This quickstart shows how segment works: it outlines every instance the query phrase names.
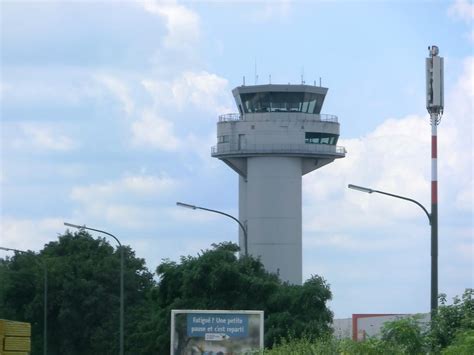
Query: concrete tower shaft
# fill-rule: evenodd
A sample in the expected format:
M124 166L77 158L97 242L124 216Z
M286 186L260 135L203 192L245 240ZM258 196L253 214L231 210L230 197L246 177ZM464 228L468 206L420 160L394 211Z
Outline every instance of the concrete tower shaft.
M295 284L302 284L302 176L331 162L335 159L345 157L345 148L336 146L339 135L339 124L336 116L319 114L328 88L304 85L261 85L236 87L233 92L240 114L229 114L220 116L217 126L218 145L212 148L212 156L219 158L239 174L239 220L246 226L248 237L247 245L249 254L260 257L267 270L278 274L282 280ZM239 241L242 251L245 244L243 233L241 231Z

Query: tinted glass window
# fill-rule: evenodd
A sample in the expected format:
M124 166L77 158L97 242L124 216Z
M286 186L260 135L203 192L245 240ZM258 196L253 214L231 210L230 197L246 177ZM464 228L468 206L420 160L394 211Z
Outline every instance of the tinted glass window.
M257 93L241 94L241 98L244 112L247 113L270 112L299 112L315 114L320 113L322 102L322 96L314 93L290 92L265 92L261 93Z
M305 132L305 143L312 144L323 144L336 145L338 140L338 135L334 134L315 132Z

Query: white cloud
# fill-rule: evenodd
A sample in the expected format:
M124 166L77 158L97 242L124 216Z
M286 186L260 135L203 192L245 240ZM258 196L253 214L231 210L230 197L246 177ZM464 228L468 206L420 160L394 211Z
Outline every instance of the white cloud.
M216 113L228 112L232 108L229 94L227 79L221 77L215 74L204 71L195 72L189 71L185 71L172 81L160 81L147 79L142 81L143 87L148 91L155 101L156 105L170 105L175 108L183 108L190 105L200 110Z
M54 239L57 234L63 231L63 220L56 218L34 219L21 219L3 216L0 222L0 244L5 247L23 250L32 250L37 251L43 248L44 245Z
M193 134L189 134L186 138L186 142L182 149L185 153L192 154L200 158L200 168L204 163L207 170L213 170L217 168L221 168L221 163L218 159L212 158L210 154L211 150L210 148L216 144L216 139L215 132L211 132L208 136L202 136L198 137Z
M467 0L457 0L449 7L448 11L449 15L453 16L454 18L458 18L466 22L466 23L470 23L474 18L474 4L471 2Z
M389 214L395 218L412 218L417 211L408 208L403 204L398 204L393 201L369 197L347 189L349 183L390 191L426 202L427 194L422 193L429 188L429 179L427 175L429 166L429 150L430 132L428 119L414 116L410 116L399 120L389 119L379 126L371 133L360 139L340 140L340 144L346 147L348 152L346 158L337 160L330 165L310 174L304 178L304 195L310 206L304 206L319 216L323 211L324 216L306 226L311 229L330 228L334 225L335 219L344 219L346 225L376 225L384 222L384 216ZM320 205L330 207L321 211ZM330 217L333 210L339 211ZM418 133L425 131L425 135Z
M152 99L152 105L137 105L131 97L129 90L129 84L118 78L106 75L97 75L96 80L103 85L121 102L123 109L130 118L131 144L137 147L145 147L167 151L189 151L190 141L202 140L191 133L187 134L187 139L177 139L173 122L168 118L162 117L159 113L171 108L173 111L193 108L191 109L218 114L231 111L231 97L227 91L228 81L218 75L204 71L193 72L185 71L172 80L143 79L140 84L150 95ZM172 115L174 120L190 118L194 124L194 117L187 115ZM216 117L209 115L210 120L215 121ZM206 154L210 153L206 145ZM188 128L192 130L192 125Z
M163 18L166 22L167 34L164 40L164 44L166 48L172 49L189 51L191 49L197 44L200 37L200 20L198 15L187 7L180 5L175 1L171 0L166 0L162 1L158 0L137 0L138 3L142 5L144 9L150 13L157 15Z
M474 42L474 28L471 28L471 31L469 33L468 32L466 36L469 41Z
M344 249L356 252L379 251L383 250L392 249L398 244L395 240L377 238L377 240L371 240L369 241L367 237L356 237L346 234L334 234L325 236L325 238L312 238L304 241L305 248L320 248L322 247L327 248Z
M170 82L163 80L142 79L141 84L145 89L152 97L154 101L155 106L160 106L169 103L170 99L172 99L171 88L172 86ZM171 105L176 106L174 102Z
M131 127L132 131L132 143L137 146L147 146L167 151L173 151L177 149L179 141L175 136L173 123L159 117L150 110L145 110L140 119L133 122Z
M74 187L71 193L71 199L85 203L92 201L115 201L122 200L127 197L155 197L173 190L177 187L177 181L171 178L164 176L159 177L148 175L141 175L137 176L126 176L119 180L108 182L101 184L96 184L84 187Z
M289 16L290 10L291 0L270 0L266 1L262 1L256 2L261 6L252 6L251 9L253 12L250 16L253 21L260 23L263 21L278 20L285 20ZM252 4L255 5L255 2Z
M474 242L473 244L471 239L471 243L459 243L455 245L455 248L459 255L466 261L472 263L472 259L474 254Z
M4 70L1 87L1 92L2 100L11 105L33 105L41 107L46 104L53 104L56 106L75 106L83 104L83 100L97 97L102 94L102 89L90 78L94 77L90 69L86 69L75 66L36 66L14 65L9 64L8 70Z
M420 202L430 211L431 157L430 153L431 131L428 117L410 115L399 119L388 119L365 136L359 139L341 139L339 144L346 147L348 152L346 158L338 160L327 166L306 176L303 181L304 195L305 231L310 234L316 232L325 234L324 238L332 238L336 241L346 242L350 245L358 240L337 239L330 233L344 233L350 231L365 231L383 225L396 229L398 224L412 220L416 222L426 218L422 210L417 206L408 202L374 194L370 195L347 189L349 183L365 186L409 197ZM474 58L467 58L464 64L464 70L457 83L446 96L446 110L438 130L438 164L439 198L446 212L452 215L461 212L473 213L473 171L474 153L472 136L473 132L474 66ZM341 225L340 221L344 221L344 232L334 227Z
M229 111L231 106L230 96L227 89L228 81L218 75L202 71L195 72L185 71L172 80L143 79L140 84L150 95L152 99L152 105L137 105L130 95L129 84L118 78L103 74L95 76L97 82L104 86L121 102L123 109L130 118L131 142L135 147L144 147L167 151L187 151L190 141L200 140L191 133L187 134L188 140L181 140L176 137L174 122L167 118L162 117L160 113L169 108L182 110L191 107L195 109L216 114ZM190 115L173 115L173 119L187 119ZM209 116L214 121L216 117ZM208 154L208 148L205 153Z
M231 111L231 99L227 91L228 80L206 71L194 72L187 71L182 73L172 81L146 79L142 80L141 84L153 99L153 105L144 109L140 118L132 123L132 143L136 146L149 147L169 151L188 151L197 152L201 157L209 155L209 145L215 142L215 137L210 140L206 137L198 137L193 133L186 134L186 139L178 139L175 134L174 123L159 116L156 112L166 109L194 109L215 114ZM191 132L195 122L195 117L188 115L174 115L172 119L179 120L191 119L190 126L186 126ZM195 149L200 146L199 143L204 140L207 144L201 149ZM209 115L210 120L215 121L216 117Z
M8 83L4 82L0 82L0 101L3 101L3 97L11 88L11 87Z
M430 187L431 173L430 148L431 130L428 116L410 115L401 118L385 120L371 132L358 139L341 139L339 144L347 148L347 156L303 178L303 214L304 275L323 274L332 284L334 295L333 308L343 314L365 311L374 312L378 307L387 313L387 302L398 303L399 312L416 312L429 307L424 296L414 291L404 302L397 294L401 284L406 286L401 289L424 290L429 293L430 244L428 219L420 208L412 203L376 194L367 194L347 189L347 185L351 183L379 189L413 198L421 203L430 211ZM465 58L462 75L445 96L445 112L438 129L438 171L440 208L439 213L439 291L451 295L460 294L469 283L472 272L472 251L474 247L472 218L473 212L473 169L474 157L473 140L474 58ZM365 310L354 310L349 299L364 299ZM390 274L390 285L386 282Z
M470 186L466 186L466 188L460 191L456 196L455 201L457 206L461 209L468 210L472 210L473 206L474 196L473 187L472 185ZM472 174L471 177L472 179Z
M456 0L448 9L448 14L452 17L460 20L464 22L468 25L470 30L464 35L469 41L474 42L474 30L473 26L474 16L474 4L472 1L464 0Z
M114 181L105 182L101 184L94 184L87 186L78 186L73 188L70 195L71 199L79 203L79 205L74 214L74 219L103 222L104 221L124 227L139 228L146 226L153 222L158 214L156 207L160 200L167 197L171 193L176 190L180 184L177 180L166 176L138 175L130 175ZM148 207L151 202L153 202L154 207Z
M173 83L172 90L173 97L177 103L184 103L188 102L192 103L195 107L209 111L226 112L229 106L221 106L221 102L225 102L227 90L228 82L227 80L216 75L205 71L199 72L184 72L180 78Z
M18 135L8 138L11 144L14 148L25 149L34 149L60 151L67 151L77 148L77 143L72 138L60 132L59 128L50 124L27 122L22 122L15 126L19 129Z
M116 78L111 76L102 74L96 76L96 80L107 88L111 93L115 95L121 103L126 114L129 115L133 112L135 105L130 95L129 91L127 87L123 82Z

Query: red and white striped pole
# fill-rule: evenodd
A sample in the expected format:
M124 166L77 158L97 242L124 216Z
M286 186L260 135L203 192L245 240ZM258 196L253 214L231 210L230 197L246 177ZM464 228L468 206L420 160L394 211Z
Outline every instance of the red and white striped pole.
M436 314L438 306L438 190L437 167L437 125L439 124L444 108L444 59L439 56L439 48L436 46L428 47L430 57L426 59L426 85L427 90L426 101L426 107L430 115L432 132L431 149L431 173L432 177L431 186L431 212L430 216L431 232L431 311L433 315Z
M431 232L431 308L432 312L436 311L438 304L437 296L438 298L438 190L437 167L437 135L438 113L431 113L432 138L431 141L431 212L430 216Z

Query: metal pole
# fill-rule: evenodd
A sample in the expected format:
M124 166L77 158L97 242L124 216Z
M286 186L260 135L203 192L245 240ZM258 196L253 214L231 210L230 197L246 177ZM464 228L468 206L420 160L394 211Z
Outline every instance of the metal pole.
M413 199L398 195L382 191L350 184L347 186L352 189L368 193L377 193L404 200L411 202L419 206L424 211L428 218L431 229L431 293L430 300L432 313L437 310L438 279L438 259L437 255L438 251L437 226L437 203L433 203L433 199L437 201L437 181L432 181L432 210L431 215L421 203ZM432 172L435 172L433 176L436 176L436 159L432 159ZM434 145L434 151L436 151L436 139L433 139Z
M120 355L124 355L124 257L123 248L121 243L117 237L112 234L102 230L97 229L79 225L64 222L64 225L67 226L79 229L80 230L82 229L89 230L105 234L113 238L118 243L120 250L120 259L121 257L120 266L120 312L119 316L120 318L119 331Z
M373 189L360 186L351 184L350 185L349 183L348 188L363 192L370 193L377 193L404 200L411 202L417 205L424 211L428 218L430 225L431 223L431 216L430 214L422 204L415 200L407 197L390 193L383 191Z
M245 256L248 256L248 238L247 231L245 227L238 219L231 215L220 211L202 207L188 204L180 202L175 203L179 206L187 208L204 210L207 211L214 213L220 214L228 217L232 219L236 222L237 222L243 232L244 236L244 248Z
M207 211L223 215L228 217L232 219L237 222L243 232L244 236L244 248L245 256L248 256L248 238L247 231L243 224L236 218L233 216L223 212L206 208L196 206L196 209L198 209Z
M121 262L120 269L121 267L120 280L120 355L124 355L124 251L122 246L120 244L120 248L121 252L120 254Z
M48 290L48 286L47 269L46 262L44 262L44 297L43 301L44 305L44 321L43 328L44 326L43 335L44 340L43 343L43 355L47 355L47 311L48 303L47 305Z
M437 170L437 135L438 113L431 113L432 139L431 149L432 155L431 163L432 165L431 199L431 310L434 316L436 313L438 306L438 228L438 193Z
M431 174L431 214L432 218L431 229L431 305L432 317L436 315L438 306L438 211L438 196L437 161L437 126L440 122L444 109L444 58L439 56L439 48L435 45L428 47L429 57L425 59L426 71L426 108L430 115L432 132L431 149L431 165L432 169Z

